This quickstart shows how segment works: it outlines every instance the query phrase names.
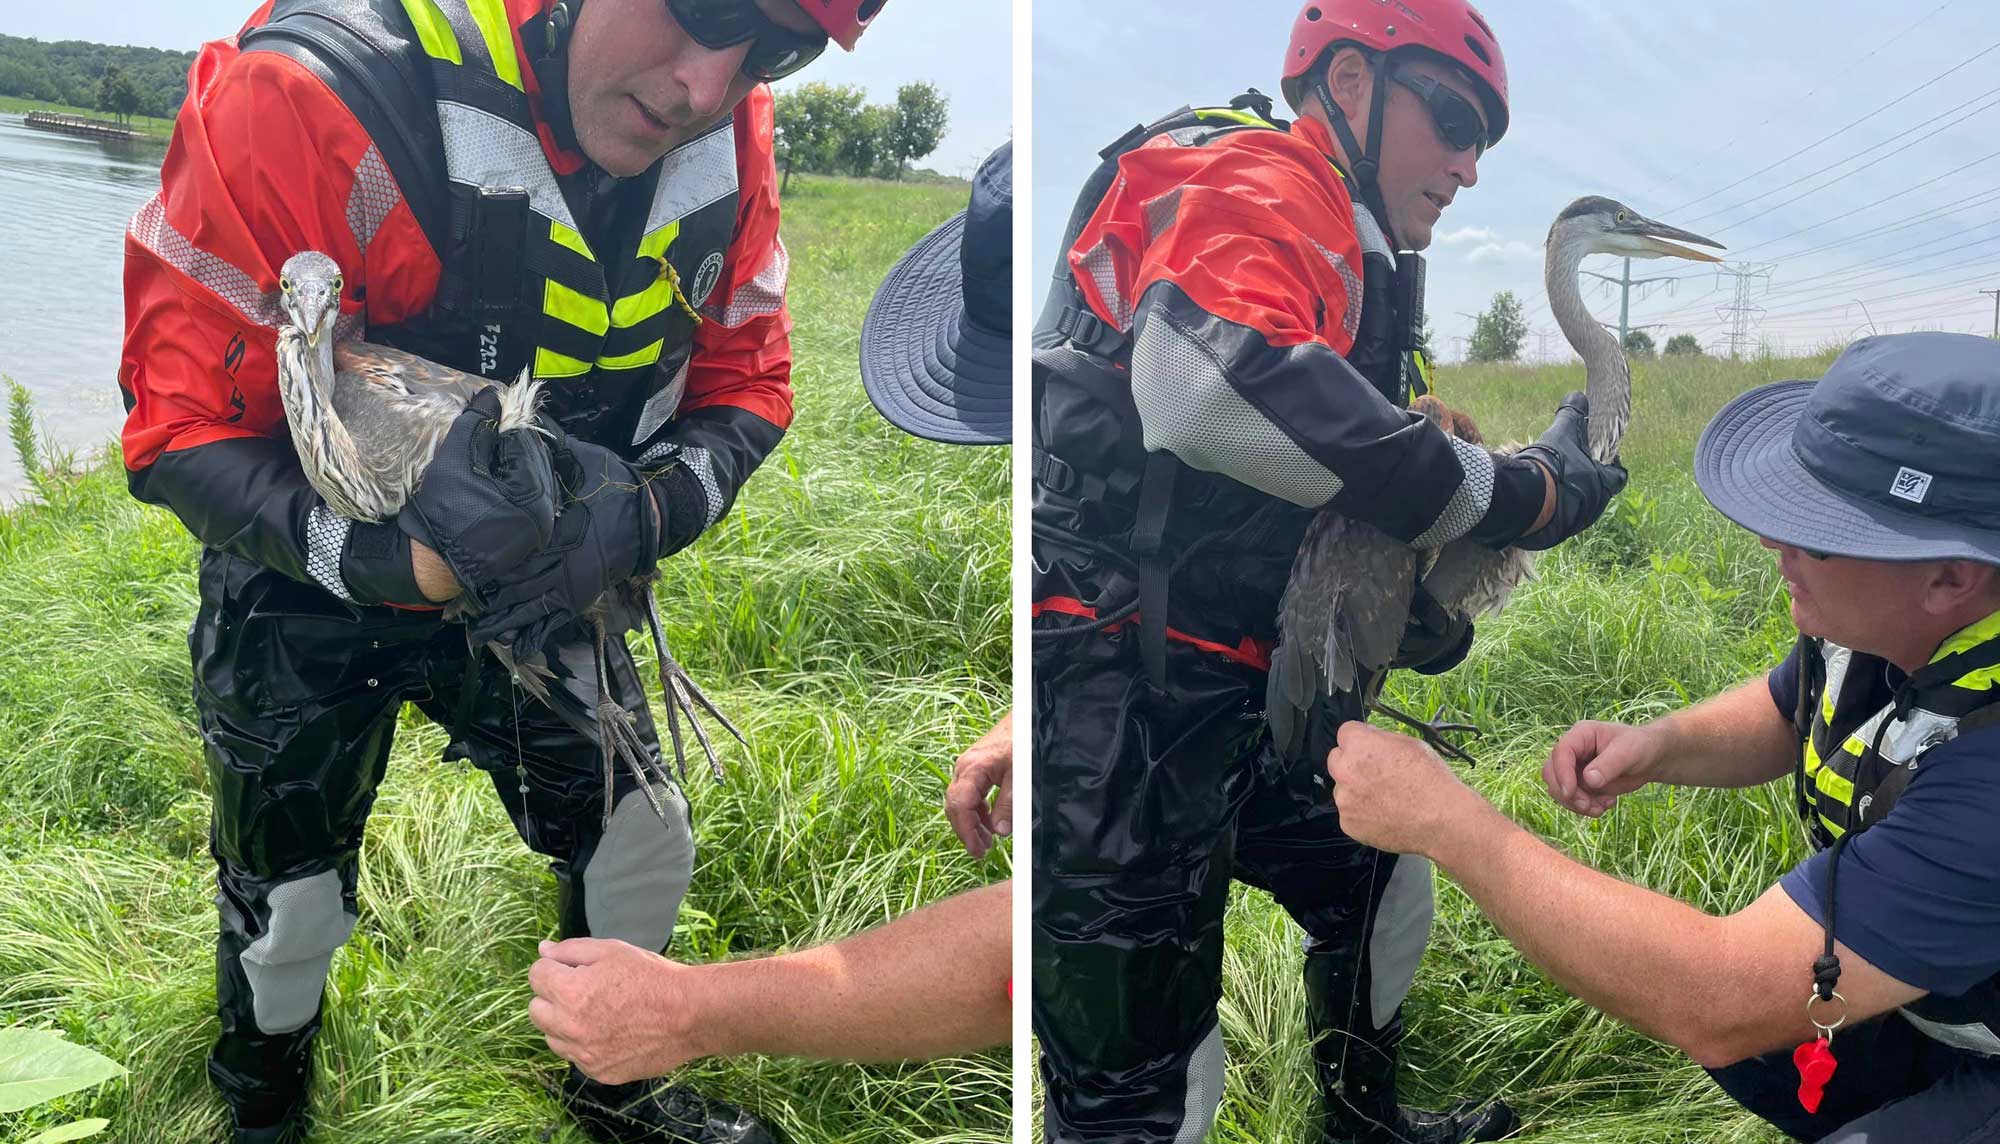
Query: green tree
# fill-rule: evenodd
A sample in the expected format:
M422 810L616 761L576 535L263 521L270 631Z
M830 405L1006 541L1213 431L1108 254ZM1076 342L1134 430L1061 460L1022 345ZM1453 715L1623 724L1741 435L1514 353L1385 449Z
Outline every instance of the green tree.
M127 122L130 116L141 107L141 97L136 85L120 66L110 64L105 69L99 82L96 94L96 109L111 113L122 123Z
M856 129L862 120L865 91L855 86L808 82L777 96L775 103L775 156L785 169L780 193L787 189L793 169L824 172L836 170L843 143Z
M1516 361L1529 328L1521 304L1511 291L1502 291L1494 295L1490 308L1477 318L1469 349L1470 360L1474 362Z
M838 167L855 176L871 177L881 175L887 169L896 123L896 109L887 105L870 105L865 107L838 145Z
M1657 347L1651 336L1642 329L1631 329L1626 336L1622 347L1627 355L1647 361L1657 356Z
M898 88L895 110L895 123L888 151L894 162L896 178L900 180L905 162L926 156L936 150L948 127L949 100L930 82L917 81Z
M1669 337L1663 352L1668 356L1703 356L1703 351L1696 337L1691 334L1684 333Z

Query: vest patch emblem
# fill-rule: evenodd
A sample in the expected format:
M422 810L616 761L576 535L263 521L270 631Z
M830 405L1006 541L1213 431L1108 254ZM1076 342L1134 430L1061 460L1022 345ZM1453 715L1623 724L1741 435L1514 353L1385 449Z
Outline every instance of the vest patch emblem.
M1890 489L1892 495L1910 502L1922 504L1925 499L1933 479L1930 474L1906 467L1900 467Z
M724 262L724 253L720 251L713 251L704 259L697 271L690 300L693 306L700 307L707 302L719 282Z

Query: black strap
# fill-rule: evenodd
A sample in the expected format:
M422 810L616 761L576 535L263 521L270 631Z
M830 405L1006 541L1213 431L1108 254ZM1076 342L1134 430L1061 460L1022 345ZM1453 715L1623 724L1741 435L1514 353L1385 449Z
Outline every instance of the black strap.
M1179 462L1170 452L1158 451L1148 453L1130 545L1139 562L1140 625L1141 654L1148 676L1156 688L1166 689L1166 658L1169 563L1161 551Z
M1121 331L1100 319L1087 307L1073 303L1064 306L1057 316L1054 328L1080 349L1107 359L1118 359L1129 346L1129 338Z
M1845 834L1835 842L1830 851L1826 890L1823 901L1824 927L1824 952L1813 962L1814 991L1821 1001L1831 1000L1841 973L1840 961L1835 951L1835 927L1836 885L1839 859L1852 834Z

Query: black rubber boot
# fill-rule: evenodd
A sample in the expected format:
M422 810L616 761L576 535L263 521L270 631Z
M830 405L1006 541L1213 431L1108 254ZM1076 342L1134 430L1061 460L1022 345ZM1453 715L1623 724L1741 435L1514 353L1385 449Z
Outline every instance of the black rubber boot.
M1357 950L1337 949L1318 942L1306 958L1305 981L1316 1078L1321 1096L1322 1115L1317 1140L1321 1144L1456 1144L1502 1140L1520 1129L1518 1117L1503 1101L1465 1101L1442 1113L1400 1107L1396 1097L1396 1071L1403 1026L1400 1008L1383 1029L1369 1029L1366 970Z
M246 1127L234 1123L232 1138L235 1144L304 1144L308 1135L304 1116L294 1116L274 1125L258 1127Z
M784 1144L785 1136L750 1112L717 1099L705 1097L687 1088L643 1081L622 1085L602 1085L571 1068L562 1085L572 1114L592 1138L612 1144Z

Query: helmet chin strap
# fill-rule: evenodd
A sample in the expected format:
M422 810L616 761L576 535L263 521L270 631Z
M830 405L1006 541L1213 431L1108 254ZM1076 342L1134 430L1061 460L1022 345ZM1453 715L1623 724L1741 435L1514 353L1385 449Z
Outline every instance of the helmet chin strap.
M1367 148L1359 147L1346 115L1335 102L1327 85L1325 68L1317 68L1311 86L1348 160L1350 182L1359 190L1359 196L1387 238L1392 249L1400 249L1400 243L1391 226L1378 183L1379 161L1382 140L1385 99L1389 65L1386 56L1375 56L1374 60Z
M532 25L523 29L523 40L528 47L540 86L543 116L559 145L566 150L578 153L582 151L576 135L568 88L568 57L569 41L584 0L558 0L540 20L542 35L536 36Z

